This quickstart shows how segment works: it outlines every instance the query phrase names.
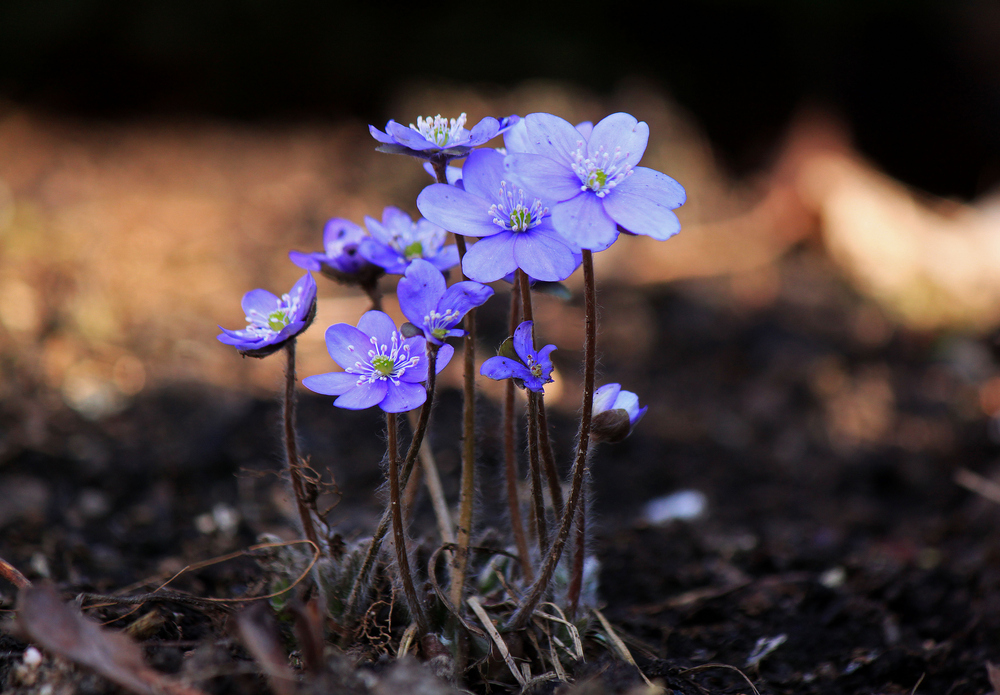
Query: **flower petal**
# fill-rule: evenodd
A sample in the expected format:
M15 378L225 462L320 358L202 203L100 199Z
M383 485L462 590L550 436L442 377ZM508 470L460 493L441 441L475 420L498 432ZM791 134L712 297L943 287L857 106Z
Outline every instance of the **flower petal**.
M439 346L436 361L436 372L439 373L449 364L455 352L454 347L446 343Z
M263 289L255 289L246 293L243 298L241 304L243 310L247 316L257 313L263 316L266 316L277 309L281 299L272 293Z
M391 346L393 334L398 332L397 331L394 321L384 312L376 310L369 310L360 319L358 323L358 330L378 340L379 345ZM397 342L401 338L397 336Z
M399 282L397 286L397 295L402 312L406 318L416 326L423 328L425 319L431 311L437 308L439 302L446 292L446 282L441 272L428 261L421 259L414 259L406 269L405 275Z
M614 153L619 147L626 163L635 166L640 160L648 144L649 130L647 123L639 121L629 114L619 112L606 117L595 125L588 143L588 152L589 156L595 156L602 147L606 153Z
M545 156L557 160L561 163L567 165L572 164L577 150L585 144L585 140L574 126L562 118L546 113L534 113L524 117L527 132L528 152Z
M554 201L563 201L573 197L581 192L581 181L570 166L554 159L535 154L520 154L516 153L507 155L504 160L505 176L514 183L543 199Z
M378 404L383 411L389 413L405 412L418 407L426 401L427 396L425 387L419 384L402 381L396 384L388 383L386 396Z
M481 368L482 375L495 380L500 380L508 378L517 378L522 379L530 378L530 372L524 365L509 358L499 356L495 356L484 361Z
M426 353L427 347L425 337L417 335L404 340L404 344L408 349L409 354L418 358L416 364L406 369L400 377L400 380L413 383L426 381L428 370L429 358Z
M290 299L294 304L295 310L293 317L293 321L298 322L303 321L306 317L311 312L313 304L316 298L317 288L315 281L309 273L307 273L295 283L288 294Z
M302 381L303 385L310 390L319 394L340 396L345 393L357 385L358 377L356 374L350 374L346 372L334 372L306 377Z
M382 267L388 274L400 274L404 272L407 266L405 259L397 252L386 244L373 238L367 238L362 240L358 247L358 253L369 262Z
M340 366L345 369L353 368L357 362L366 362L368 351L371 347L369 336L353 326L345 323L341 323L330 326L325 333L325 340L330 357Z
M451 311L456 311L458 315L455 321L449 327L457 325L468 311L485 303L494 293L493 289L478 282L468 281L463 281L454 284L445 291L437 304L437 309L440 313L445 314Z
M525 119L521 119L509 128L504 134L504 146L508 154L517 153L525 153L530 151L530 143L527 132Z
M618 224L631 233L645 235L657 240L666 240L680 231L680 221L673 211L647 198L616 190L604 199L604 208Z
M440 147L434 143L429 141L417 131L394 121L388 121L386 128L386 133L392 137L396 143L417 151L436 149Z
M386 380L377 380L371 383L365 382L340 396L334 402L335 406L347 409L358 410L369 408L379 403L385 398L388 389Z
M342 252L344 244L355 243L366 235L363 229L352 221L342 218L332 218L325 224L323 236L325 252L330 255L336 255Z
M514 243L514 234L508 231L502 231L492 236L484 237L468 248L462 264L464 274L471 279L484 283L495 281L514 271L517 266L513 253Z
M465 191L491 202L498 202L504 170L504 156L495 150L489 149L480 149L471 153L463 167L463 183Z
M643 197L670 209L674 209L686 203L686 191L676 180L658 171L645 167L637 167L633 169L632 174L623 180L614 190L612 194L623 192Z
M322 254L314 253L304 253L296 251L289 251L289 259L296 265L304 269L317 272L321 270L321 263L318 257L322 257Z
M390 144L395 142L392 137L381 131L374 126L369 124L369 131L373 138L380 142L386 144Z
M443 272L457 265L460 260L458 249L454 243L450 245L443 246L437 255L427 258L437 269Z
M621 385L617 383L610 383L602 386L595 391L593 397L593 406L592 410L593 414L597 414L612 409L621 389Z
M591 138L594 127L594 122L588 121L577 123L575 127L583 136L585 140L589 140Z
M490 201L453 186L442 184L432 184L422 190L417 199L417 206L423 216L440 227L462 235L480 237L496 234L502 229L492 222L492 216L489 211Z
M592 192L586 191L567 201L558 204L553 207L551 215L553 225L558 232L582 248L594 251L604 250L614 242L618 234L615 222L605 211L600 198Z
M518 266L533 279L550 282L563 281L574 272L577 266L573 252L569 244L553 229L535 228L535 229L515 235L514 258Z
M496 136L500 129L500 123L496 118L490 117L484 117L481 121L474 126L470 131L468 140L464 144L475 147L484 143Z
M523 321L515 330L513 337L513 344L515 351L522 361L527 362L529 356L533 358L537 355L534 348L533 333L533 321Z

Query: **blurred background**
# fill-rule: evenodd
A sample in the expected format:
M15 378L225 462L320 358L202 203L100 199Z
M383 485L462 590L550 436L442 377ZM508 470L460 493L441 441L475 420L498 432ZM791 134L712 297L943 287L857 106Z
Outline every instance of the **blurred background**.
M851 325L859 339L884 345L898 325L921 331L987 335L1000 320L1000 6L991 1L724 0L666 4L664 21L631 9L609 26L606 3L544 4L525 17L492 6L343 4L313 1L6 0L0 4L0 350L7 398L41 387L87 418L106 417L152 386L187 380L270 394L281 368L278 360L241 360L215 341L216 326L241 327L240 296L255 286L281 292L301 274L287 259L287 250L318 251L326 218L378 216L387 203L415 212L414 197L428 181L417 161L375 153L366 125L438 114L478 118L545 110L576 122L624 109L650 124L652 135L643 164L669 173L688 189L682 234L665 245L628 237L598 257L601 282L649 291L674 281L737 311L762 311L787 300L807 306L833 282L858 300ZM604 349L629 344L631 359L649 359L660 339L642 313L615 310ZM367 303L356 291L322 282L319 325L355 320ZM321 329L302 338L301 373L329 371ZM576 315L543 302L553 340L578 341ZM1000 406L1000 382L991 387L992 367L978 376L986 409ZM576 408L571 386L563 405Z

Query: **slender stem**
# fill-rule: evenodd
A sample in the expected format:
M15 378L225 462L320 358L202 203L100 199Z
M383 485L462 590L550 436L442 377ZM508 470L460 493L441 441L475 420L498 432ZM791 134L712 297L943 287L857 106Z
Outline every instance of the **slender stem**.
M586 549L586 512L587 496L585 487L584 494L580 501L577 512L571 577L567 591L567 612L571 620L575 617L581 592Z
M422 407L420 413L400 476L401 484L405 486L410 477L427 430L435 393L436 379L436 346L428 344L427 354L428 358L427 398ZM366 585L383 540L391 523L391 509L386 509L381 518L354 582L347 600L344 620L345 624L352 615L362 589Z
M517 548L523 575L528 582L533 581L534 573L531 564L531 558L521 516L517 485L518 472L517 467L515 410L515 383L509 379L505 383L504 420L504 452L506 485L509 513L511 526ZM510 335L514 332L519 322L519 306L518 285L514 284L511 290L510 317Z
M421 634L427 632L427 622L417 596L410 571L400 498L399 459L397 436L397 414L386 412L386 419L388 438L388 457L390 496L390 508L392 512L392 522L395 548L399 572L411 614L415 621Z
M431 500L437 521L440 536L443 543L454 543L454 537L449 513L434 456L426 437L419 450L419 456L420 466L424 474L424 478ZM415 430L417 425L417 419L414 411L410 411L411 428ZM413 483L419 479L412 476L407 486L407 491L414 487ZM408 510L412 515L412 510Z
M558 517L562 515L563 509L563 500L562 489L555 462L554 455L549 435L549 431L543 394L539 394L537 411L538 423L539 445L552 503Z
M541 481L540 465L537 445L538 439L537 424L538 394L532 391L528 391L528 417L529 467L536 540L540 555L544 555L547 545L548 537Z
M583 249L583 264L585 288L585 299L586 331L584 347L584 378L583 401L577 450L573 468L570 495L558 531L539 574L522 603L509 622L510 629L521 629L526 626L548 586L569 535L581 497L589 453L596 361L596 285L594 275L592 251Z
M304 534L308 540L315 544L318 549L322 549L315 528L310 508L311 503L306 494L305 485L302 479L300 463L297 447L296 420L296 339L292 338L286 343L285 350L287 357L285 375L286 377L283 404L284 441L286 453L286 461Z

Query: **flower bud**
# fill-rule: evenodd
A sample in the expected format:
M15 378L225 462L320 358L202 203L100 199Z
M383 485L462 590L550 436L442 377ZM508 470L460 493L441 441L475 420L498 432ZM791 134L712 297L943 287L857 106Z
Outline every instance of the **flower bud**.
M634 393L622 390L620 384L612 383L600 387L594 394L592 424L592 436L595 441L613 443L621 441L631 433L632 428L644 415L648 407L639 407L638 397Z

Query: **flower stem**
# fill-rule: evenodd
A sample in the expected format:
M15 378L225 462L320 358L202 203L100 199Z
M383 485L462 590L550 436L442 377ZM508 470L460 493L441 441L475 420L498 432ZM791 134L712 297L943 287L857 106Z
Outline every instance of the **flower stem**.
M307 496L301 473L301 466L297 446L296 419L296 339L292 338L285 345L286 358L285 385L283 404L284 441L286 454L286 460L304 534L307 539L316 545L317 549L323 550L314 526L311 509L315 496Z
M531 564L531 558L521 516L517 485L518 472L517 467L515 410L515 383L509 379L505 383L504 420L504 451L506 486L511 527L520 560L523 575L528 582L533 581L534 573ZM510 317L510 334L513 334L520 320L518 287L515 283L511 290Z
M543 394L539 394L537 414L538 420L539 445L552 503L557 517L561 517L563 510L563 500L562 489L557 470L549 434L545 404Z
M422 407L417 422L400 476L400 483L405 487L410 477L427 430L435 393L437 351L435 346L428 345L428 359L427 398ZM391 509L386 509L377 527L345 604L344 622L347 623L351 617L363 587L367 586L369 575L391 522Z
M413 584L413 578L410 572L400 498L400 487L397 413L386 413L390 497L390 504L395 548L399 572L411 614L417 624L419 632L423 634L427 632L427 623Z
M576 532L574 540L573 560L569 585L567 591L567 613L571 620L575 618L581 592L586 550L586 516L587 494L585 489L579 504L576 517Z
M594 274L592 251L583 249L583 263L585 290L585 322L583 409L581 415L577 449L573 467L570 493L557 534L550 548L540 573L529 590L528 594L508 623L510 629L521 629L525 627L547 588L567 540L581 499L589 451L596 363L596 285Z
M540 466L538 451L538 434L537 430L538 416L538 393L528 390L528 419L529 467L536 540L540 555L544 555L547 546L548 536L541 481Z

